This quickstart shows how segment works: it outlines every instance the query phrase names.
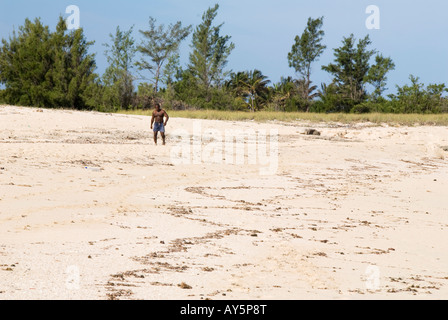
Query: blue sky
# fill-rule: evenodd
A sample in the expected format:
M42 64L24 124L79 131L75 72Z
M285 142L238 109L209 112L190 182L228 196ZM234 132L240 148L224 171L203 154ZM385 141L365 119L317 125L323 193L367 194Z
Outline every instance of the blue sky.
M108 35L113 32L118 24L123 30L135 25L134 35L139 42L138 29L145 29L150 16L165 24L174 23L179 20L186 24L197 25L201 20L202 13L209 7L219 2L220 8L216 23L225 22L221 33L230 35L236 47L229 59L228 68L237 71L259 69L274 82L278 82L281 76L294 76L294 71L288 67L287 54L290 50L296 35L303 33L308 17L324 16L325 43L328 48L313 68L312 78L315 84L332 81L330 75L320 70L321 65L330 63L333 59L333 49L339 46L344 36L348 36L352 33L358 38L370 35L373 42L372 47L394 60L397 69L389 74L389 88L394 91L395 84L407 84L410 73L419 76L424 83L448 83L448 43L446 35L448 31L448 1L444 0L409 1L401 0L316 0L312 1L290 0L267 1L261 0L163 0L112 0L106 1L94 0L42 0L38 1L10 0L0 0L0 38L7 38L15 27L21 26L26 18L40 17L53 31L59 15L68 16L64 11L68 5L77 5L80 10L81 25L84 29L88 39L96 42L92 49L97 55L98 73L102 74L107 67L102 44L108 41ZM368 30L364 24L368 16L365 12L368 5L377 5L381 11L381 23L380 30ZM181 46L181 61L185 65L188 61L190 37Z

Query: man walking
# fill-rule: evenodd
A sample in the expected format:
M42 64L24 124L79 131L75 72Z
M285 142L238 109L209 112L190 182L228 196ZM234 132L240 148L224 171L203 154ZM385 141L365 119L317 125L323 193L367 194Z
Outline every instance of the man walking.
M165 145L166 144L165 139L165 128L169 119L169 117L166 111L162 109L160 103L156 103L155 105L155 109L153 112L151 122L151 129L153 129L154 133L154 141L157 146L158 133L160 132L163 140L163 145Z

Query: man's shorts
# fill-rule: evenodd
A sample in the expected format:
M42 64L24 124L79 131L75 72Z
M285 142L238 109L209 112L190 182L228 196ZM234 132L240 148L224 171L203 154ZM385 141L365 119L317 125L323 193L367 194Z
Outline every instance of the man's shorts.
M154 123L153 130L155 132L160 132L165 133L165 128L163 123L156 123L158 122Z

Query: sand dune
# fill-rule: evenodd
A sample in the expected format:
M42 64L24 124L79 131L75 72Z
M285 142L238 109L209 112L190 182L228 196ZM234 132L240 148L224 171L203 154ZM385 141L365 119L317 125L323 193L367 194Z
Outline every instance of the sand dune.
M59 111L0 106L0 299L448 299L448 176L447 127L404 127L322 124L312 126L321 132L321 136L302 135L309 123L269 123L210 121L200 121L202 131L210 129L223 133L227 130L278 130L278 167L274 175L261 175L259 164L205 163L175 165L172 160L172 147L182 145L175 131L181 129L194 135L193 120L172 118L168 126L168 146L153 146L148 117L103 114L90 112Z

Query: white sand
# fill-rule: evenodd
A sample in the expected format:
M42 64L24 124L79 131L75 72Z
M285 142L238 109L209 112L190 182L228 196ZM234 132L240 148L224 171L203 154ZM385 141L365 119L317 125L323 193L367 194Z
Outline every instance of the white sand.
M1 106L0 111L0 299L352 299L448 299L448 154L439 147L448 144L448 127L337 126L315 125L322 133L321 138L301 135L308 124L303 122L293 124L244 122L202 121L202 129L213 128L224 133L226 129L279 129L279 167L276 175L262 176L257 165L216 164L172 165L170 150L179 140L169 132L181 128L193 132L192 120L171 118L168 128L168 146L153 146L148 117L46 110Z

